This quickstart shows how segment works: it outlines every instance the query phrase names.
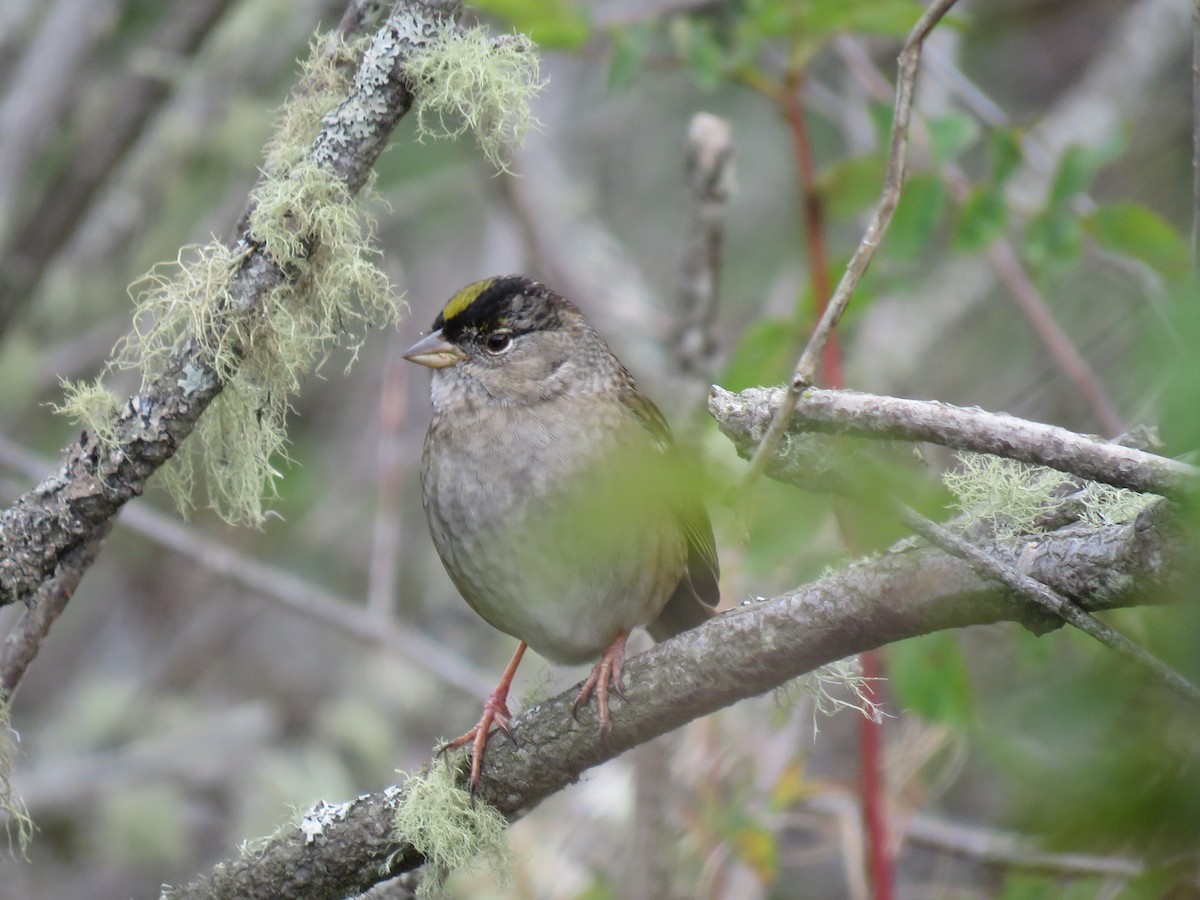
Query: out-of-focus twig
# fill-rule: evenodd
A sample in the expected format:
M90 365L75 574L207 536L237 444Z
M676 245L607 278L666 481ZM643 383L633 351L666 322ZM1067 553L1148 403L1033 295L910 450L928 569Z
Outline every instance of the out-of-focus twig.
M1095 416L1106 436L1114 437L1125 431L1125 425L1091 367L1076 348L1073 341L1051 313L1045 299L1024 268L1008 239L998 239L988 249L988 255L1014 301L1024 314L1059 369L1071 383Z
M829 303L831 292L828 254L825 237L825 207L823 194L818 182L817 166L807 123L807 79L801 74L796 74L782 89L779 101L782 113L792 133L796 172L801 191L802 215L802 229L808 252L809 278L811 292L817 317L822 317ZM838 388L845 386L842 370L840 344L832 334L822 351L824 373L828 386Z
M406 395L407 367L400 355L398 347L393 346L384 367L380 398L379 434L377 456L376 513L368 581L367 608L382 621L389 619L394 603L402 525L400 510L401 488L401 435L407 416L407 400Z
M0 248L14 231L19 195L40 152L49 142L70 101L86 62L97 41L112 26L117 6L114 0L58 0L50 4L37 32L17 65L0 108Z
M78 137L78 152L65 171L55 178L19 226L13 229L11 245L0 240L3 250L0 265L5 274L0 281L0 333L4 332L31 297L49 262L65 244L97 192L171 92L172 84L159 74L147 74L133 69L114 89L109 109L96 117L91 129ZM172 6L146 51L156 58L175 61L192 54L230 6L232 0L194 0Z
M847 265L847 269L795 367L783 402L750 462L743 484L744 496L765 470L767 462L778 447L799 397L812 385L817 363L823 353L830 334L840 319L882 239L898 203L904 178L909 126L916 78L922 46L929 33L954 4L956 0L936 0L926 10L910 33L900 53L890 149L882 194L861 241Z
M688 209L676 313L672 325L671 346L674 363L683 375L708 383L718 345L714 331L716 327L725 218L729 199L735 189L734 147L731 126L728 121L707 113L697 113L692 118L688 129L686 145L686 181L688 192Z

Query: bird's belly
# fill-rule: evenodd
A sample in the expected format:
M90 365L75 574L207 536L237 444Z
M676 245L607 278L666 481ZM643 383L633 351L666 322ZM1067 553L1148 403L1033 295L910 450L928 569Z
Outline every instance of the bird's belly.
M625 522L605 522L606 516L591 516L577 511L569 517L545 516L541 524L509 520L502 523L477 523L477 529L459 529L454 540L434 525L434 541L466 601L491 625L529 644L536 652L557 663L572 664L594 660L623 631L646 625L658 616L680 580L686 557L685 541L667 509L649 511L644 508L627 510Z

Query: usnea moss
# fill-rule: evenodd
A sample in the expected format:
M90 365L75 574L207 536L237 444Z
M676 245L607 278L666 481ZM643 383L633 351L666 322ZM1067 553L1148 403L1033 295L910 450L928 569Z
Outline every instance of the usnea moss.
M173 263L157 266L130 287L135 302L134 329L119 345L108 370L140 371L144 387L163 375L185 347L199 348L204 364L187 366L177 382L186 394L222 383L223 389L198 422L192 438L158 476L184 512L191 508L197 481L203 481L209 504L229 522L260 524L278 472L273 464L286 458L286 413L305 376L319 369L334 347L349 348L351 363L370 329L397 320L404 309L377 263L381 253L373 244L373 226L346 187L332 172L313 161L311 151L324 117L344 99L350 86L348 64L369 42L348 46L320 35L313 40L300 83L278 115L274 136L267 146L262 179L251 195L250 238L285 272L285 281L247 311L234 305L229 292L243 255L217 242L185 249ZM422 135L457 136L473 130L486 155L496 163L531 123L528 98L540 88L537 57L523 36L494 40L479 29L463 30L448 21L439 27L436 39L413 51L404 64L413 86L419 129ZM81 422L100 442L116 446L115 418L122 402L103 387L103 376L92 384L68 385L59 411Z
M505 835L507 822L498 811L484 802L473 799L469 793L458 786L451 765L433 764L427 771L409 776L404 783L404 793L395 815L395 841L410 843L427 861L418 897L436 897L446 875L484 860L502 883L509 878L511 867Z
M545 85L540 77L539 62L533 43L521 34L498 40L479 27L463 30L448 22L443 24L434 51L417 54L405 64L413 85L419 137L456 138L471 131L486 156L497 168L506 169L505 155L510 148L518 144L529 127L537 122L530 113L529 99Z
M15 837L16 850L24 856L32 838L33 826L26 807L20 796L13 791L10 781L13 761L16 753L17 734L11 727L9 703L0 699L0 813L5 814L5 828L11 848Z
M1040 530L1038 522L1049 506L1061 498L1064 490L1074 485L1073 477L1056 470L985 454L959 453L960 469L943 475L943 482L956 498L956 504L968 523L984 522L1001 538L1036 533ZM1154 500L1154 495L1143 494L1090 481L1083 489L1072 493L1072 497L1081 503L1083 521L1098 525L1120 524L1132 521L1145 506Z

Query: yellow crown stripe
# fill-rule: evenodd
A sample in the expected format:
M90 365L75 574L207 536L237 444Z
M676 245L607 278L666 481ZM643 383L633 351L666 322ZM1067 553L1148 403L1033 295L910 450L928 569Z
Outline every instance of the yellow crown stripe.
M473 283L460 290L446 304L442 312L443 321L449 322L462 313L478 298L480 294L493 284L496 278L488 278Z

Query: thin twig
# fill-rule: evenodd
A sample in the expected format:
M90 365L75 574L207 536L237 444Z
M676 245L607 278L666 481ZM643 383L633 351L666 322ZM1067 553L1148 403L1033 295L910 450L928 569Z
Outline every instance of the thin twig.
M1141 647L1046 585L999 561L983 550L903 504L898 502L897 511L906 525L940 549L963 559L979 573L998 582L1056 615L1119 654L1131 660L1149 674L1200 708L1200 689Z
M792 413L801 395L812 385L817 365L830 334L842 316L882 239L898 203L905 172L905 161L915 82L922 46L928 35L957 0L936 0L926 10L910 33L899 55L896 96L889 154L882 193L862 240L852 256L832 298L795 367L783 402L752 459L743 483L743 496L760 477L783 437Z

